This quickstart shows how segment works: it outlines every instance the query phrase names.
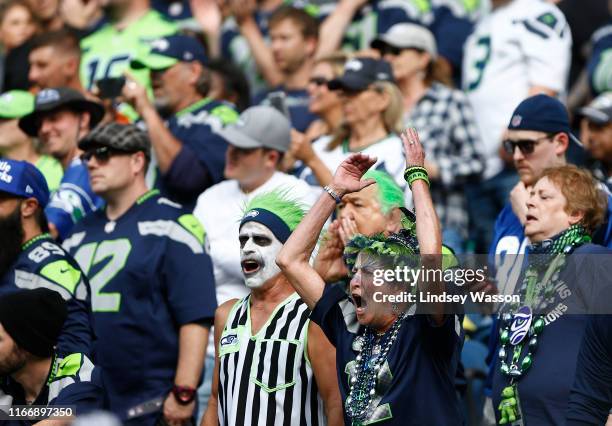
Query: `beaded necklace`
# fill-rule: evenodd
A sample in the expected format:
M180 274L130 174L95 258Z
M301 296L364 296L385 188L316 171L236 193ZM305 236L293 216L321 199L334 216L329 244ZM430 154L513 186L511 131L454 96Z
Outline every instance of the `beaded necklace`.
M359 424L364 421L367 417L372 399L376 392L375 390L378 374L386 359L390 349L397 337L400 328L406 315L402 313L382 336L378 336L371 328L366 327L364 333L356 338L356 341L359 352L356 358L355 375L351 377L350 389L349 394L346 400L346 407L347 415L353 419L353 424Z
M500 361L500 371L504 376L509 378L509 385L502 390L502 400L498 408L500 412L500 425L517 420L518 406L518 395L516 384L531 367L538 342L538 337L544 329L545 323L543 314L548 306L554 302L554 294L561 270L565 264L565 258L579 246L592 240L582 225L575 224L552 239L533 244L530 251L531 257L519 292L525 305L519 307L518 303L511 304L508 310L501 315L500 340L501 346L498 354ZM521 358L524 348L527 343L527 353ZM541 313L534 316L534 310ZM509 343L514 349L508 348Z

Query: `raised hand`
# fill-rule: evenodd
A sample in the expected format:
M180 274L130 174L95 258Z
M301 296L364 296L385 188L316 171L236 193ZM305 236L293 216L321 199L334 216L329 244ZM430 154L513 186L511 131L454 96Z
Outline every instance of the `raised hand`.
M425 158L425 154L417 132L415 128L408 128L399 135L402 140L404 148L406 163L407 167L410 166L424 166Z
M331 186L341 196L349 193L356 192L376 182L373 179L361 180L362 177L367 171L371 167L376 163L377 159L361 153L355 153L344 160L337 169L332 179Z
M348 271L343 261L342 255L345 247L339 234L339 230L341 226L339 220L334 220L328 228L321 242L320 247L314 262L313 266L326 283L330 283L338 280L348 275Z
M200 25L205 33L219 33L223 20L222 13L217 0L189 0L193 16Z

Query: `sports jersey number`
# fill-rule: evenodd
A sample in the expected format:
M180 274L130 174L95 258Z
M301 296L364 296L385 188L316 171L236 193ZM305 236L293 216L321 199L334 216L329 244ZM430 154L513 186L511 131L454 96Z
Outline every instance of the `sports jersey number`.
M500 294L513 294L519 277L522 270L525 251L529 239L524 238L522 242L515 236L506 236L499 240L496 247L495 265L497 270L496 275L496 281Z
M92 311L97 312L119 312L121 301L121 294L117 292L103 292L102 290L116 275L124 266L131 251L131 242L127 239L116 239L118 240L103 241L99 243L92 243L86 244L79 248L74 257L81 267L83 271L89 278L92 291ZM105 266L94 275L90 277L89 272L93 266L98 264L106 259L109 259Z
M28 258L34 262L39 263L51 255L51 254L56 255L63 255L64 251L59 247L55 244L50 242L43 242L40 246L36 247L33 251L29 253Z
M102 78L115 77L119 76L122 71L124 70L123 63L129 61L131 55L127 55L123 54L125 55L120 55L110 58L103 73L100 75L98 75L98 71L101 60L97 58L91 61L87 64L88 78L88 89L92 88L95 81ZM119 72L113 73L113 68L120 67Z
M481 58L474 63L473 67L475 68L476 74L475 79L468 83L468 88L469 91L475 90L480 84L484 73L485 68L490 58L491 48L491 39L488 35L477 40L476 45L481 48L482 53Z

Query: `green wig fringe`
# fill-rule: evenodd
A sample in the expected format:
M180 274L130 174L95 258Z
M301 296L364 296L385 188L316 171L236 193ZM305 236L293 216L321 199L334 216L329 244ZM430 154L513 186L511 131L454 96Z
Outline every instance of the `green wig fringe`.
M288 188L280 188L256 196L248 202L243 211L243 216L249 211L256 208L263 209L272 212L277 216L289 227L290 231L294 231L305 215L309 207L288 195L292 191Z
M362 252L372 255L379 258L390 266L393 267L406 265L414 268L415 255L419 254L418 242L414 233L408 230L402 229L398 233L385 237L383 233L368 237L360 234L353 237L344 249L343 259L351 276L358 255Z

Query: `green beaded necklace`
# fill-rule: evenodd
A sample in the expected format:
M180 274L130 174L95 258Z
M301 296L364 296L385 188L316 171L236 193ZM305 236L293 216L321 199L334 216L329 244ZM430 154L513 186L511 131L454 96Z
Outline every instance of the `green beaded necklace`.
M500 371L504 376L509 378L509 385L502 390L502 400L498 408L500 415L500 425L515 421L518 417L518 395L516 384L526 373L533 364L533 358L537 348L539 335L543 332L545 324L544 315L539 314L533 318L533 311L543 312L549 304L554 301L555 286L559 278L559 274L565 263L565 258L579 246L592 240L582 225L576 224L564 231L555 238L531 245L531 257L519 292L525 304L519 307L518 303L511 304L508 310L501 315L500 340L501 346L498 354L500 361ZM528 352L520 359L526 344ZM514 349L508 348L509 343Z

